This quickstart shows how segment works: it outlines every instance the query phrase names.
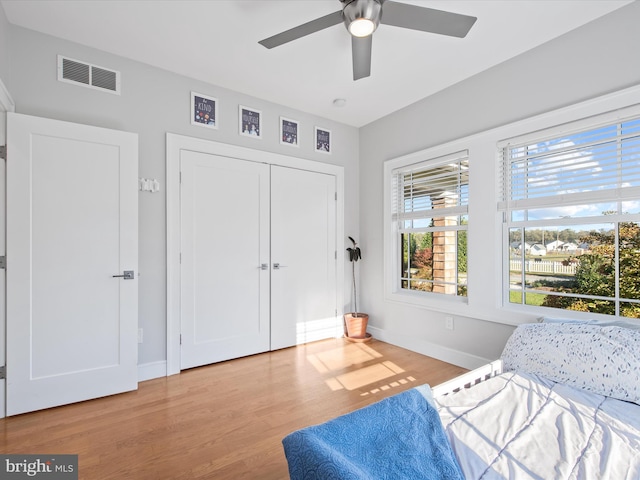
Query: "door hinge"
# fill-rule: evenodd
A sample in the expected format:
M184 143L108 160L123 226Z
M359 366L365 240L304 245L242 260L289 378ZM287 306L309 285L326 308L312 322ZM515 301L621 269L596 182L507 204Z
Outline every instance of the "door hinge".
M0 159L5 159L6 161L7 153L7 149L6 145L2 145L1 147L0 145Z
M337 199L337 193L336 191L334 197L337 202L338 197Z
M6 366L1 366L0 369L0 379L6 379Z
M180 345L182 345L182 336L180 333Z
M338 260L337 259L337 251L338 250L334 251L334 259Z
M0 269L6 269L6 256L0 256Z

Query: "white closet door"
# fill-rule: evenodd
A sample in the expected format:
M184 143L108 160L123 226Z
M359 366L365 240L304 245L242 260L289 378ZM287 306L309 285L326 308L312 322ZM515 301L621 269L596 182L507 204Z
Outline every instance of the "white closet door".
M137 389L137 253L138 247L137 136L133 134L10 113L8 117L7 208L7 414L11 415ZM132 280L112 276L122 275L126 269L135 272Z
M6 357L6 269L0 269L0 366L5 367ZM5 256L6 252L6 161L0 158L0 256ZM13 103L5 89L2 81L0 78L0 145L6 145L6 121L7 111L13 111L14 107ZM6 413L6 379L0 379L0 418L5 417Z
M182 150L181 159L181 369L202 365L262 352L269 350L269 169L268 165L203 153Z
M272 263L271 298L271 350L335 336L337 318L336 263L336 176L290 168L273 166L271 190L271 259Z

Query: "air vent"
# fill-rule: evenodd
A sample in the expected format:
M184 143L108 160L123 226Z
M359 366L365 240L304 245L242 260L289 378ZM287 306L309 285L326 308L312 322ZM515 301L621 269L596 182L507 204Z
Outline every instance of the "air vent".
M88 87L117 94L120 94L120 72L119 72L58 55L58 80Z
M118 72L108 70L98 67L92 67L92 85L99 88L102 88L113 91L117 91Z
M62 58L62 79L85 84L86 85L90 85L90 67L89 65L74 61L66 58Z

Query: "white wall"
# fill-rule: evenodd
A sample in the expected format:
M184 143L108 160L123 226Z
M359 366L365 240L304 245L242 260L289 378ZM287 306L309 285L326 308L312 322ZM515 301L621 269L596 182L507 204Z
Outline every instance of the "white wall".
M8 75L9 68L8 55L8 34L9 26L4 9L0 7L0 79L6 79Z
M218 87L77 44L9 25L8 31L9 45L8 60L11 68L0 68L0 72L8 72L4 80L16 104L16 112L133 132L139 134L139 177L159 179L161 190L157 194L139 193L139 272L139 324L144 330L144 341L139 350L139 364L152 364L166 360L166 240L165 207L165 134L169 132L196 137L343 166L345 170L345 233L358 236L358 132L356 128L340 124ZM60 54L121 72L122 95L118 96L57 81L56 58ZM218 131L190 125L190 94L191 90L218 98L220 122ZM238 135L238 104L257 108L263 112L263 140L256 140ZM279 144L279 115L299 120L301 124L301 145L297 150ZM313 151L313 129L316 125L330 128L333 136L333 155L319 154ZM345 274L345 302L349 299L349 270ZM2 46L0 42L0 62L2 58Z
M360 228L363 253L362 272L362 306L370 315L371 332L381 338L412 349L469 367L498 356L514 326L499 322L518 322L535 320L532 315L506 314L499 306L500 284L499 231L496 227L496 149L475 150L470 159L469 287L469 306L464 309L450 307L455 316L455 331L445 330L444 316L448 314L441 303L433 310L384 301L383 226L383 164L387 160L432 147L640 83L640 65L637 60L637 47L640 43L640 1L634 3L552 41L360 129Z

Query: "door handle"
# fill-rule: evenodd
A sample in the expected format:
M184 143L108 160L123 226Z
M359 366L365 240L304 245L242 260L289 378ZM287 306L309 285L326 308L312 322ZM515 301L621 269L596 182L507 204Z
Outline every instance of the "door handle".
M282 268L286 268L287 266L279 264L280 263L275 263L274 262L273 267L274 270L278 270Z
M134 271L130 270L125 270L122 275L114 275L112 276L113 278L120 277L124 279L125 280L134 279Z
M259 268L262 270L268 270L269 266L268 263L262 263Z

